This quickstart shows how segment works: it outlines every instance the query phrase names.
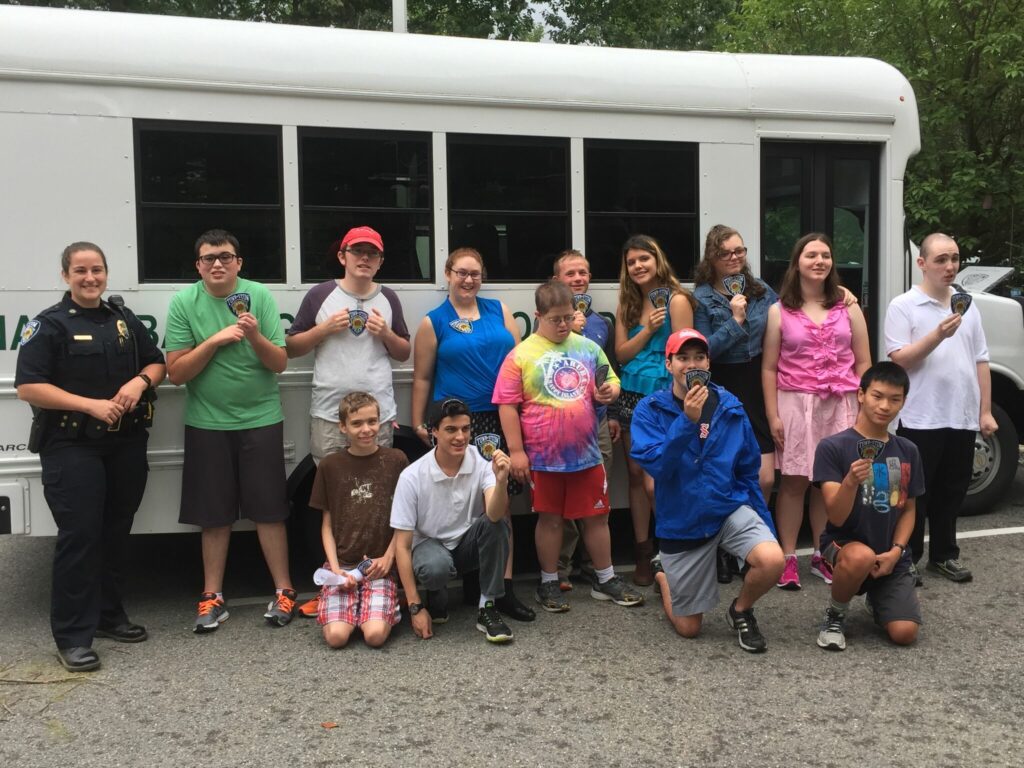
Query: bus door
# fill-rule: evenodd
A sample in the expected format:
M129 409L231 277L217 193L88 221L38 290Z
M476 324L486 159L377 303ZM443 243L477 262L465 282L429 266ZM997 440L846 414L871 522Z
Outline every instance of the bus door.
M761 277L777 290L787 267L793 245L803 234L814 231L827 233L833 243L833 259L843 285L857 295L868 324L873 359L877 357L876 342L884 308L878 306L879 218L879 176L880 146L848 143L809 143L765 140L761 145L761 226L762 232Z

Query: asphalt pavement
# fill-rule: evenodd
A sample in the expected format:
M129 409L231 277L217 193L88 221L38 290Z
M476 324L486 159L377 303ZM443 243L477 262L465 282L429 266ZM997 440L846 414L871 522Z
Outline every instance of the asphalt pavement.
M96 673L71 675L57 665L48 628L49 563L54 540L0 536L0 583L8 597L0 605L0 766L307 766L366 765L453 766L851 766L1021 766L1024 749L1021 550L1024 545L1024 470L1014 484L1010 502L989 514L961 520L963 558L976 575L973 583L958 586L929 573L920 594L926 623L915 647L893 648L856 604L848 624L848 649L842 653L822 652L814 643L828 588L810 575L808 557L801 557L802 592L771 591L755 609L770 650L757 656L741 652L723 614L739 584L723 586L720 604L696 641L675 637L650 589L646 606L628 609L592 599L582 583L570 594L571 612L512 625L517 637L509 646L489 646L475 627L475 610L459 608L429 642L414 638L405 619L382 650L371 650L357 641L343 651L328 650L314 621L297 618L288 628L271 628L262 619L270 587L252 535L237 535L226 586L232 617L214 634L199 637L189 631L200 577L196 536L141 537L135 542L128 605L133 619L149 627L150 641L134 646L96 640L103 665ZM527 576L516 582L519 596L530 598L534 582Z

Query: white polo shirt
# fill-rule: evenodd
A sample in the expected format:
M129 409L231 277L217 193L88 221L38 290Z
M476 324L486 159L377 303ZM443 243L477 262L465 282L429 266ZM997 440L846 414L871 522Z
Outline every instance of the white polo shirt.
M396 530L413 530L413 548L426 539L436 539L449 550L453 550L476 518L484 514L484 491L495 486L495 477L490 463L482 457L477 449L471 445L467 449L461 466L456 476L448 477L437 463L434 449L404 469L399 478L392 502L391 527Z
M979 430L980 390L977 373L977 362L989 362L989 355L978 309L972 303L955 334L945 339L919 364L907 370L910 380L910 390L899 418L902 426L913 429L933 429L948 428L968 430ZM890 354L917 341L935 329L952 311L948 304L944 305L930 297L915 285L907 292L895 298L888 307L885 322L886 353Z

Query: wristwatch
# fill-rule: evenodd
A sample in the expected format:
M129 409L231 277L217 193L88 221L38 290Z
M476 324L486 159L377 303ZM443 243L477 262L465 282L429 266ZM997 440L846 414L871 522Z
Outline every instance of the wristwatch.
M408 607L410 615L414 616L418 614L424 607L422 602L417 603L409 603Z
M900 550L901 557L905 553L907 549L906 545L894 542L892 546L898 547Z

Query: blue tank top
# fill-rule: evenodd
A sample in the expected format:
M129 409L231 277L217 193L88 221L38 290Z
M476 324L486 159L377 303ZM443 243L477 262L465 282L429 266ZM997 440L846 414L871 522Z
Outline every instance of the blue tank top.
M498 410L491 400L500 365L515 345L515 340L505 327L502 306L499 300L477 297L477 302L480 318L473 321L461 320L448 298L428 314L437 340L437 350L434 374L433 400L438 400L453 397L463 400L474 413Z
M620 375L622 390L648 395L671 386L671 375L665 366L665 346L671 331L670 323L666 317L666 321L650 339L640 352L629 361L623 365ZM628 338L633 339L645 326L638 325L628 330Z

